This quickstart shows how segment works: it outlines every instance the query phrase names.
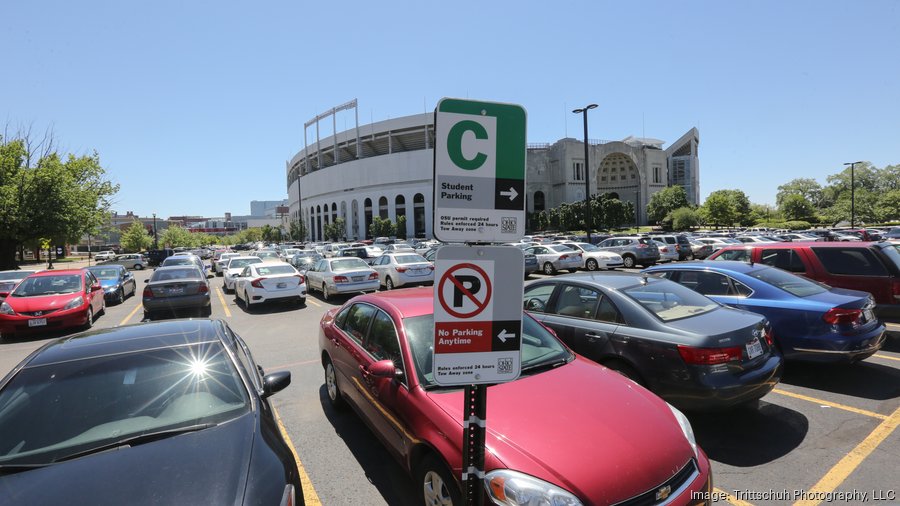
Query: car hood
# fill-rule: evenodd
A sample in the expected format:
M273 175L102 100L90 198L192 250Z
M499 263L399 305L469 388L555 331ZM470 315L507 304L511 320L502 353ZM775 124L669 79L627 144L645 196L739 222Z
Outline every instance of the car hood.
M241 504L247 478L252 448L255 419L251 412L237 419L216 427L127 448L92 455L41 468L0 477L0 488L10 504L123 504L136 505L183 504L207 504L226 505Z
M29 312L53 310L57 310L61 309L72 300L80 296L84 296L83 292L79 291L74 293L29 297L9 297L4 301L9 303L16 312Z
M488 388L486 447L508 468L528 474L556 484L595 504L616 503L644 492L670 478L695 455L674 417L663 401L645 389L616 373L579 357L568 364L546 372ZM450 392L432 391L427 395L461 426L464 401L463 390Z
M101 279L100 282L101 286L105 289L106 288L116 287L120 284L119 280L111 279Z

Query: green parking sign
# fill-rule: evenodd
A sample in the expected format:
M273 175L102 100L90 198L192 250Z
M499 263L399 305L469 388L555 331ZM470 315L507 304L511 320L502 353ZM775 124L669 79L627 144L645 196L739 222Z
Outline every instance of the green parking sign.
M434 235L440 240L448 242L507 242L522 239L525 230L526 112L522 105L444 98L438 103L435 114L434 186Z

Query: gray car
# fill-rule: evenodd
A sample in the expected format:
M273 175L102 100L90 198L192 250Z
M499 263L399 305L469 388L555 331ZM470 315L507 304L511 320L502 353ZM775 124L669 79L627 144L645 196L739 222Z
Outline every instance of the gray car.
M545 275L553 275L562 270L568 270L573 273L583 266L583 260L581 251L566 245L560 244L543 244L524 249L525 254L532 254L536 256L539 267Z
M317 290L321 291L325 300L330 300L333 294L339 294L377 291L380 286L378 273L361 259L350 257L323 258L314 266L306 271L308 292Z
M150 279L145 281L147 285L144 291L142 300L145 320L150 319L157 314L185 311L191 311L207 317L211 314L210 292L207 276L198 268L192 265L163 266L154 271Z
M120 265L128 269L143 270L148 264L148 260L144 258L142 254L122 254L124 255L119 255L113 259L102 262L98 261L97 265Z
M645 237L630 236L632 237L612 237L605 240L598 244L598 248L617 253L622 256L624 267L629 268L633 268L637 265L648 266L652 266L660 260L660 253L658 247L652 239Z

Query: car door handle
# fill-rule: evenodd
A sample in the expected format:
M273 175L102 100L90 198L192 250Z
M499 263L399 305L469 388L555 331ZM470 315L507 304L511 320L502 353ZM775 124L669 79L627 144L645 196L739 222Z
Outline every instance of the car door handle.
M605 337L605 335L602 335L594 333L586 333L585 336L589 338L595 339L598 338Z

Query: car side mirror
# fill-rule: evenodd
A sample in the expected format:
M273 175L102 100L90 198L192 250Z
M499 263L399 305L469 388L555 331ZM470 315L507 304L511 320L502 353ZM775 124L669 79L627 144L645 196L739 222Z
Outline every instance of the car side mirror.
M265 376L263 380L263 389L262 398L267 398L289 386L291 382L291 372L287 371L278 371Z
M98 283L96 283L90 286L92 291L97 291L102 289L102 286Z
M150 280L149 279L145 279L144 282L145 283L149 283Z
M396 368L394 362L387 359L376 362L368 367L368 372L371 376L379 378L393 378L402 376L402 371Z

